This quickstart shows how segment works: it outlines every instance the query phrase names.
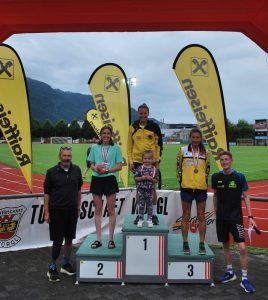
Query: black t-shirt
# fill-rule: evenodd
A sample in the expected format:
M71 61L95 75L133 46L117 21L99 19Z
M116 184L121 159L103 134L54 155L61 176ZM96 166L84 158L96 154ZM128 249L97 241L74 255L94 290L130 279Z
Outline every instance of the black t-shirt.
M243 216L242 212L241 199L242 193L248 190L248 186L245 177L242 173L237 172L233 170L231 174L226 175L222 172L216 173L212 175L212 188L217 191L217 210L216 215L218 219L227 220L237 221L242 220Z
M69 169L70 170L66 171L60 167L60 163L47 171L46 177L44 183L44 193L49 194L50 198L49 199L49 208L77 208L78 200L78 191L80 191L83 183L81 171L79 167L75 165L71 164Z

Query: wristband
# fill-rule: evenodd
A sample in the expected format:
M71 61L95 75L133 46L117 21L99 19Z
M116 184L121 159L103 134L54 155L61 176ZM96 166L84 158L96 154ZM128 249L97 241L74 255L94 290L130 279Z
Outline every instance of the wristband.
M253 219L255 218L251 215L249 215L248 218L251 219L249 218Z

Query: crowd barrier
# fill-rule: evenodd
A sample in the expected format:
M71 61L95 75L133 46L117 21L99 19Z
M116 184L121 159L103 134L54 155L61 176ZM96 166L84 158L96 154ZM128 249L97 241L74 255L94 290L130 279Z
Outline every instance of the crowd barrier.
M49 233L48 225L44 220L43 215L44 211L43 200L43 194L34 194L32 195L22 195L0 196L0 252L13 251L50 246ZM181 233L181 228L182 212L180 195L180 191L162 190L157 191L158 199L157 213L163 216L166 224L168 225L170 233ZM94 208L92 194L82 193L82 204L77 229L77 234L74 243L80 243L87 235L95 232L94 215ZM116 224L115 233L121 232L124 216L132 213L134 219L137 212L136 197L136 193L135 189L120 189L116 199L116 213L117 217ZM215 224L215 218L213 210L213 194L208 192L208 199L206 205L206 221L207 225L206 242L212 244L218 244L216 235ZM190 226L190 231L194 233L198 232L198 223L195 202L192 207ZM104 198L102 217L103 217L102 224L104 234L108 234L108 212L105 199ZM267 200L257 198L251 200L268 202Z

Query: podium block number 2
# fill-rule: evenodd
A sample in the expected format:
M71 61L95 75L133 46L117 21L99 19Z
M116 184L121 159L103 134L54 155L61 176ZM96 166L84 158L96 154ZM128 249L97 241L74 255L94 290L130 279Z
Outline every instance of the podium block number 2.
M126 275L149 275L164 276L164 236L142 236L130 235L126 237Z
M83 278L101 278L118 279L122 278L122 261L80 261L80 277Z

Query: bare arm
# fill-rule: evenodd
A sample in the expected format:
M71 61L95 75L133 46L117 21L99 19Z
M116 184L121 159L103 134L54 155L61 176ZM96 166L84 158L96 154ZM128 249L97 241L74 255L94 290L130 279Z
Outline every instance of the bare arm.
M117 163L114 167L108 169L108 172L116 172L121 170L122 168L122 162L119 162L121 163Z
M243 195L247 211L247 215L250 216L252 216L251 206L250 199L246 192L243 192ZM249 218L249 225L256 226L257 226L253 218Z

